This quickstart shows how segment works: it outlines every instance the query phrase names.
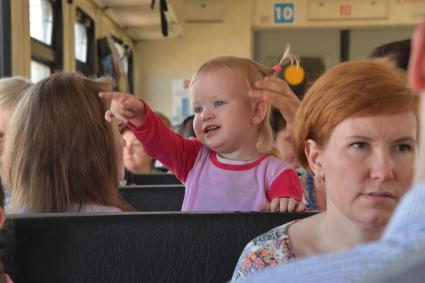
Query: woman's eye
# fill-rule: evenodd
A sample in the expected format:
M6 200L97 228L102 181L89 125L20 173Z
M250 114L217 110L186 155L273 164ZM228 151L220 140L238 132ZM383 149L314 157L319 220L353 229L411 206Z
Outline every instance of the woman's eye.
M221 106L225 104L227 102L223 101L219 100L220 101L215 101L214 104L216 106Z
M408 152L412 151L412 146L408 144L399 144L401 145L396 145L395 147L397 151L404 152Z
M357 142L350 145L350 147L354 149L361 150L366 149L368 145L367 144L366 142Z

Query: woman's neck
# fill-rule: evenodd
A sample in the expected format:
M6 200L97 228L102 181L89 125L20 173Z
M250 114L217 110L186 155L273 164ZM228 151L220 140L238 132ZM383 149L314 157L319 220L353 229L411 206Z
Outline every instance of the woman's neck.
M380 237L386 225L372 226L363 225L350 219L345 216L335 207L331 201L327 201L327 210L324 212L321 224L318 228L318 239L321 239L317 243L317 251L320 253L336 252L349 249L359 244L376 240Z

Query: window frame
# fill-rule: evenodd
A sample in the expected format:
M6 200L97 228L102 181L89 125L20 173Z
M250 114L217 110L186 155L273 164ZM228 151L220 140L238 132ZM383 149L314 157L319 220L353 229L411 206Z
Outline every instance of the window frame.
M53 44L49 45L35 38L30 37L31 43L31 59L37 62L45 65L49 67L52 74L55 70L59 70L63 69L63 21L62 4L60 0L49 0L52 5L52 16L53 20L52 29L52 43Z
M91 26L87 28L87 62L85 63L79 60L74 56L76 63L76 70L83 74L87 76L93 76L97 74L97 53L96 55L97 45L95 35L95 22L84 10L77 6L76 13L80 13L83 21L89 20ZM74 41L75 39L75 31L74 33Z
M11 45L11 4L10 0L1 0L0 3L0 77L11 76L12 74L12 61L11 56L12 58Z

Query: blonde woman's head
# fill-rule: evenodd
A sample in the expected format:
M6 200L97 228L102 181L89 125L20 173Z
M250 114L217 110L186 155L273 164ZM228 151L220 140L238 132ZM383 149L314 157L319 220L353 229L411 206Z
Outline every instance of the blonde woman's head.
M11 188L12 210L24 210L28 212L64 212L72 205L95 204L118 207L125 210L129 208L120 198L116 185L122 176L122 149L123 143L118 132L117 125L107 123L103 116L108 105L98 97L98 93L111 90L112 81L108 79L91 80L78 74L57 73L33 85L27 95L22 99L11 118L5 144L5 150L2 158L5 183Z

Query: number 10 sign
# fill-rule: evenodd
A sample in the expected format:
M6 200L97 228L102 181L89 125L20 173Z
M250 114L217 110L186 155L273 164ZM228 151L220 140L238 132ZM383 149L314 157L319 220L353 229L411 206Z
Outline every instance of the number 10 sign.
M294 21L294 4L292 3L275 3L274 6L274 23L282 24L293 23Z

